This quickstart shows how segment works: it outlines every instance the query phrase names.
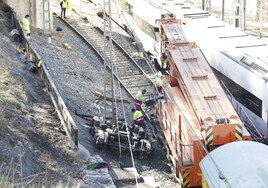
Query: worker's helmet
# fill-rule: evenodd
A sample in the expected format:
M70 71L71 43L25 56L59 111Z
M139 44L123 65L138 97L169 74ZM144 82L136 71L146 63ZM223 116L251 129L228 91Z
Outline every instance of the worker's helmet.
M146 89L143 89L142 92L144 95L146 93Z

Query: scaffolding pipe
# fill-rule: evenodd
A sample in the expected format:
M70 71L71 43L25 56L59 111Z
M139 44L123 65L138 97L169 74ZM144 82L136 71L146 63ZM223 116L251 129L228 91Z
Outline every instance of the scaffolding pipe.
M222 0L222 16L221 20L224 21L225 15L225 0Z
M246 27L246 0L243 0L243 26L242 30L245 31Z
M261 23L263 19L262 20L263 16L262 13L263 15L263 10L262 12L263 8L263 2L264 1L260 0L260 9L259 24L259 37L262 38L262 23Z

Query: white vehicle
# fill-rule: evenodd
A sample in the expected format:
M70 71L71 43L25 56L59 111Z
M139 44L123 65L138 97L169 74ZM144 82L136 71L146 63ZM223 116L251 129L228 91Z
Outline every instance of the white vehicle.
M171 13L181 20L185 31L189 39L197 42L211 66L215 69L219 79L225 84L232 95L236 98L235 107L240 111L244 112L242 119L248 123L254 124L257 128L264 136L268 136L268 83L268 59L267 55L268 49L268 42L255 38L235 28L230 26L200 9L196 8L189 4L172 0L122 0L116 5L120 4L123 14L119 16L123 21L124 26L133 33L135 39L142 44L144 50L148 52L154 61L162 65L161 59L166 50L161 47L159 32L158 21L162 13Z
M267 172L268 174L266 160L268 153L268 146L261 143L254 142L250 141L240 141L226 144L212 151L210 154L203 158L199 165L201 169L202 173L202 187L232 187L239 188L252 187L256 188L267 187L268 185ZM217 161L217 168L215 165L213 161Z
M161 57L164 50L161 45L161 39L159 35L159 20L162 14L171 13L163 8L162 5L149 0L121 0L121 4L122 14L120 17L125 28L130 32L137 43L141 44L145 52L149 54L154 62L160 62Z

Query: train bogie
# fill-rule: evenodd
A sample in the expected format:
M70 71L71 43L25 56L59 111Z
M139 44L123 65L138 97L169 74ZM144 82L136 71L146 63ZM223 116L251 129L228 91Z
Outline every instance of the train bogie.
M130 125L127 129L125 124L121 122L118 122L118 125L114 125L109 122L104 123L101 118L97 117L93 117L90 122L90 132L97 147L101 149L107 148L118 149L120 146L120 149L125 150L132 150L136 155L137 156L142 159L147 159L148 157L151 153L152 149L151 142L147 139L145 130L141 129L140 128L138 132L133 131L133 129Z

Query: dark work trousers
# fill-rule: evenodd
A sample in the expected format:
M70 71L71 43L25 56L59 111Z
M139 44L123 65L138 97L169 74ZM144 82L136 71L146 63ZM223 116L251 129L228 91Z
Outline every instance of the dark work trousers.
M62 8L61 11L61 17L65 16L63 17L66 18L66 8Z

